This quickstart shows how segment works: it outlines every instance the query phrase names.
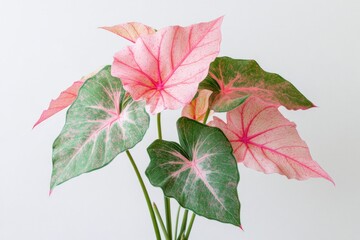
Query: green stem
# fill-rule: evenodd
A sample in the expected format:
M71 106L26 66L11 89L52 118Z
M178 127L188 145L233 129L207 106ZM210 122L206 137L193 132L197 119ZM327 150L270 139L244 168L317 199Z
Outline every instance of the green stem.
M170 199L165 196L164 197L165 209L166 215L166 219L167 229L169 237L170 240L172 240L172 229L171 212Z
M187 231L185 235L185 239L188 240L193 224L195 219L196 215L197 214L193 213L190 221L189 224Z
M180 214L181 206L179 205L176 218L175 229L174 239L176 239L177 235L178 227L179 216Z
M203 119L203 124L206 124L208 118L210 113L210 108L208 108L205 114L204 121Z
M165 196L164 197L165 212L166 218L166 224L168 235L170 238L170 240L172 240L172 229L171 214L171 210L170 199ZM161 121L161 113L158 113L157 115L157 119L158 137L161 141L162 140L162 136Z
M135 162L131 154L127 149L126 152L126 153L134 169L137 176L138 180L140 184L146 200L150 215L152 220L153 226L157 240L161 240L161 238L158 225L155 216L154 211L152 207L150 198L145 185L139 171Z
M153 207L156 215L160 224L161 228L166 239L166 240L170 240L169 236L167 232L163 221L161 216L155 203L153 203Z
M158 137L161 141L162 140L162 136L161 121L161 113L158 113L157 116L157 123L158 133Z
M188 212L187 208L184 212L183 217L183 219L179 235L178 240L181 240L184 233L186 229L187 220L188 216Z

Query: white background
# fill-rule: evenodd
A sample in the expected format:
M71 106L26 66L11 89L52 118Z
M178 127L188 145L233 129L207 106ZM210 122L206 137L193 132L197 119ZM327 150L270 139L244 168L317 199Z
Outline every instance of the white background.
M278 73L290 81L319 107L307 111L283 112L291 120L297 123L300 134L307 142L314 158L335 179L336 187L321 178L300 182L276 175L265 175L240 166L241 181L238 189L242 206L241 216L244 232L235 227L198 217L195 222L192 235L193 239L292 240L360 240L360 179L359 175L360 161L360 99L360 4L358 0L244 1L181 0L177 1L89 1L35 1L0 0L0 101L1 105L0 158L0 240L41 240L154 239L151 223L143 196L131 166L125 154L119 155L110 165L98 171L83 175L58 187L50 198L48 193L51 170L51 152L52 142L59 133L64 123L64 111L32 130L32 126L49 102L74 81L105 64L111 64L113 54L129 43L116 36L96 27L132 21L140 21L156 28L177 24L187 25L225 15L222 31L223 35L221 54L244 59L256 59L265 70ZM149 162L145 149L156 137L155 118L151 118L151 127L142 143L132 151L142 173ZM175 123L180 111L166 111L163 115L164 139L176 140ZM152 198L158 205L163 206L161 191L150 186L145 178ZM173 199L173 214L177 205Z

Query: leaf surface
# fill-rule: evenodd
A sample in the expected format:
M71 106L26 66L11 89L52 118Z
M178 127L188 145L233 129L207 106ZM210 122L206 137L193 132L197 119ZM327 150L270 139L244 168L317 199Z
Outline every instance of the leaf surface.
M230 141L234 150L234 154L238 162L243 162L245 166L266 173L278 173L286 176L290 179L304 180L313 177L320 177L333 182L332 178L312 159L307 145L300 137L296 129L296 125L285 118L279 111L276 105L266 103L256 97L251 97L243 104L237 108L227 113L227 123L216 117L209 125L215 126L221 129Z
M197 214L215 220L240 226L240 205L238 197L237 188L239 180L239 175L236 161L232 153L231 145L220 129L204 125L188 118L182 117L177 121L177 127L181 146L178 143L161 140L156 140L148 147L148 151L151 161L146 171L146 174L153 185L162 188L166 196L175 198L179 203L182 206L193 211Z
M65 126L53 144L53 169L51 181L51 189L64 182L83 173L89 172L105 166L109 163L120 153L135 146L143 137L149 126L149 116L145 110L144 102L134 102L125 92L119 79L111 76L110 71L110 66L107 66L94 76L86 81L79 91L79 95L68 111Z
M185 105L190 102L196 93L199 84L207 75L210 63L214 60L218 53L220 48L221 36L220 28L222 21L222 17L210 22L196 24L187 27L173 26L164 28L153 34L140 36L134 45L126 48L115 54L112 69L112 75L120 78L126 91L130 93L134 100L144 99L146 102L146 106L148 113L155 114L167 109L177 109Z
M34 124L33 128L35 127L42 122L49 118L55 114L71 105L77 97L78 96L78 92L81 86L83 85L84 81L93 76L97 73L100 69L98 70L85 76L78 81L74 82L72 85L62 92L60 94L55 100L51 100L50 104L48 108L49 109L44 110L41 115L37 122Z
M206 112L209 106L209 98L212 93L211 91L205 89L199 91L198 96L194 98L191 102L186 105L185 106L182 111L182 116L198 121L198 122L202 122L206 114Z
M137 39L142 35L146 35L155 33L155 29L141 23L135 22L129 22L127 23L121 24L108 27L101 27L101 28L109 31L132 42L136 42Z
M289 82L277 74L264 71L254 60L244 60L234 59L227 57L220 57L211 63L208 77L200 84L200 89L208 89L214 92L213 93L210 99L210 108L217 112L226 112L235 108L245 101L248 96L258 97L264 101L274 104L278 106L282 105L291 110L307 109L315 106Z

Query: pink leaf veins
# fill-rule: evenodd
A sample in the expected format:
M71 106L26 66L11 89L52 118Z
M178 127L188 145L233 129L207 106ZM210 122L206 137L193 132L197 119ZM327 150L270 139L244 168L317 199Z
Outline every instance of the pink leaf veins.
M300 137L296 129L296 125L285 118L279 111L276 105L267 103L255 97L251 97L243 104L239 107L227 113L227 124L218 118L214 117L214 119L210 124L221 129L227 137L231 143L234 151L234 155L238 162L243 162L245 166L267 174L272 173L278 173L286 176L290 179L304 180L313 177L320 177L328 180L334 183L332 179L312 158L306 144Z
M199 180L203 182L205 186L212 195L217 202L226 210L223 202L218 195L216 191L210 183L207 178L208 172L202 168L202 164L204 161L208 161L211 156L215 155L215 153L209 153L211 154L206 153L200 156L199 151L200 146L205 142L199 143L198 141L195 146L192 150L192 155L193 157L191 161L189 160L180 153L175 151L169 153L176 157L180 161L173 161L166 163L168 164L183 165L178 171L172 173L172 177L176 178L182 173L190 169L190 173L196 177L191 181L197 181ZM185 182L184 188L188 184L189 176L188 176Z
M149 35L141 35L133 46L128 47L115 54L112 69L112 75L120 78L126 91L129 92L134 100L146 100L146 110L153 115L167 109L177 109L185 105L190 102L196 93L198 85L208 74L209 64L215 59L219 52L221 39L221 29L222 17L209 22L192 25L187 27L173 26L164 28L153 34Z

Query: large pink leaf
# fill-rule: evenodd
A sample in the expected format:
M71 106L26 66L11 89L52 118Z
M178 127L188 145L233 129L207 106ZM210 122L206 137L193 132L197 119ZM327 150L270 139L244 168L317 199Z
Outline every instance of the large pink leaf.
M198 85L206 76L209 69L209 65L219 53L221 38L221 33L220 29L223 17L209 22L192 25L187 27L173 26L162 29L154 34L148 35L143 35L136 41L135 45L128 47L115 54L112 69L112 74L121 79L124 87L131 95L134 100L146 99L146 103L147 111L154 114L166 109L178 109L191 101L197 91Z
M221 129L230 141L234 150L234 154L238 162L243 162L245 166L266 173L277 173L300 180L304 180L313 177L322 177L334 183L332 179L312 158L306 144L299 136L296 129L296 125L285 118L278 110L277 105L266 103L255 97L250 97L246 102L239 107L227 113L227 124L215 117L210 124Z
M48 109L44 110L41 115L37 122L34 124L33 128L35 127L42 122L49 118L55 114L71 105L75 100L77 98L78 92L80 88L87 79L95 75L100 69L97 70L83 77L78 81L75 82L69 87L66 90L62 91L58 97L50 102Z
M107 30L124 38L132 42L135 42L141 35L145 35L155 33L155 29L143 24L135 22L131 22L127 23L116 25L109 27L100 27L103 29Z
M204 89L199 91L198 96L185 106L182 111L182 116L184 116L197 121L201 122L203 121L209 106L209 98L212 93L212 91Z

